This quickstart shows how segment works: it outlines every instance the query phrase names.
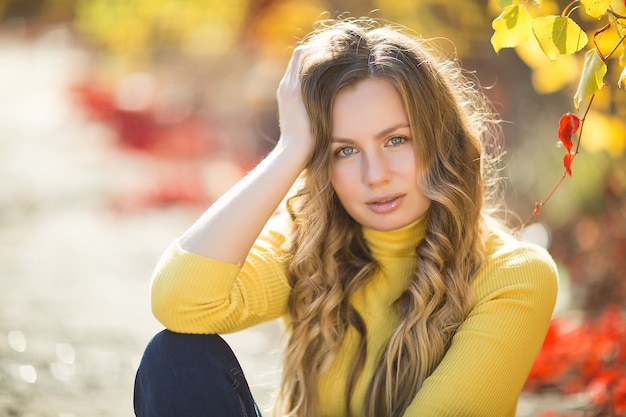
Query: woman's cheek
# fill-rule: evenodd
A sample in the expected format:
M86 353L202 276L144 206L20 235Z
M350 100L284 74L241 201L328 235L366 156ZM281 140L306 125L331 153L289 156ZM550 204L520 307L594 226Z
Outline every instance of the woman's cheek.
M358 180L358 170L356 170L354 166L356 164L346 163L349 161L341 161L333 167L331 177L331 184L340 198L341 198L347 194L350 194L350 190L354 189L355 185Z

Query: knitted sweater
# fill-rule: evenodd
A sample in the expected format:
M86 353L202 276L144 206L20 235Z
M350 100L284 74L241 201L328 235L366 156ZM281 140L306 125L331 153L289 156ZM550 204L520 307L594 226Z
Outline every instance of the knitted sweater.
M449 349L436 369L426 380L405 413L406 417L475 416L512 417L516 412L517 398L543 341L552 314L557 292L557 272L553 261L545 250L494 232L487 245L487 261L472 282L476 304L454 335ZM186 333L222 333L233 332L286 315L289 290L286 259L280 245L286 240L287 226L286 217L276 217L269 222L251 250L243 265L229 264L183 251L177 243L172 244L159 261L152 282L152 305L155 316L171 331ZM366 362L351 401L352 415L363 415L367 387L380 359L381 353L398 321L393 309L393 303L408 286L410 274L415 268L414 248L424 234L425 222L423 218L399 230L382 232L364 228L363 233L369 248L380 268L350 301L365 321L368 337ZM361 336L350 328L331 367L322 378L319 389L323 417L345 416L345 396L347 373Z

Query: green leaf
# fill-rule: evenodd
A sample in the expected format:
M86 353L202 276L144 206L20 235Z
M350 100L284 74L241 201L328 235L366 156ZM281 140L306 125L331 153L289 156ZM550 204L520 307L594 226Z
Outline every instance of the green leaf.
M550 60L556 60L559 56L577 52L581 49L589 42L586 34L571 18L563 16L546 16L536 18L533 22L532 26L533 32L542 49Z
M532 31L532 18L524 6L520 5L509 5L503 10L502 14L495 19L492 23L494 33L491 39L492 46L497 53L501 48L514 47L527 41Z
M506 7L510 6L513 2L513 0L498 0L498 3L502 10L503 8L503 11Z
M581 0L581 2L585 8L586 13L590 16L598 19L603 16L606 12L612 0Z
M574 97L574 105L578 110L580 102L599 91L603 85L603 78L607 71L607 67L605 63L598 54L594 48L585 54L585 58L581 76L577 90Z

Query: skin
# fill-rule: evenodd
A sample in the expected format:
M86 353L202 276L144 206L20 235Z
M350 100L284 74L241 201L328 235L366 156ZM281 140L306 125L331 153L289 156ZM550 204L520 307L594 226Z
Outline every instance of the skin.
M362 81L338 93L333 104L332 114L331 183L340 201L350 216L362 225L377 230L386 231L401 228L413 222L426 213L432 201L423 194L417 180L419 175L413 137L401 97L393 85L386 80L373 78Z
M357 153L346 158L337 158L333 152L332 171L332 183L347 211L362 225L381 230L391 230L407 225L425 213L430 203L423 195L417 185L416 161L407 120L400 97L389 83L378 80L363 82L338 94L333 107L333 136L340 141L348 141ZM243 262L254 242L305 166L313 151L314 141L308 116L302 100L298 72L298 65L303 47L297 47L277 90L281 133L277 145L266 158L213 204L180 238L178 243L184 250L224 262L234 264ZM398 136L408 141L398 143ZM342 143L333 143L333 149ZM387 131L392 127L397 130Z

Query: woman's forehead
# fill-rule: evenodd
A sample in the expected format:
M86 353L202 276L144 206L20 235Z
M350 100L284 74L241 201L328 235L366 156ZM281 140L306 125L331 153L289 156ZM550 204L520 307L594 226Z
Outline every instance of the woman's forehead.
M353 136L376 136L388 130L392 127L408 127L409 122L401 95L389 81L378 78L371 78L359 82L354 85L340 91L335 97L332 108L332 134L334 138L354 139Z

